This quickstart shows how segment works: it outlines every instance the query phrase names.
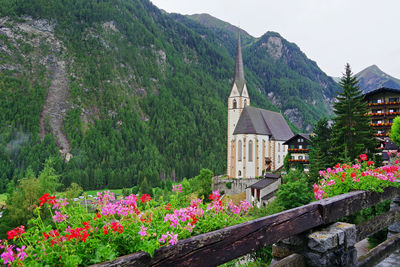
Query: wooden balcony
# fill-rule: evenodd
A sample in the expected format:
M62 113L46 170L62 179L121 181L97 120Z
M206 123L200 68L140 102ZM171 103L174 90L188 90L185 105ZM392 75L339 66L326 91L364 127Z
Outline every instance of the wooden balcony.
M370 126L377 127L387 126L391 126L394 124L392 123L370 123Z
M379 133L375 134L375 136L380 137L389 136L389 133Z
M389 102L373 103L368 103L368 106L378 106L393 105L400 105L400 102L398 101L394 101L396 102Z
M307 148L301 148L303 149L297 148L290 148L289 147L288 152L298 152L302 153L300 152L308 153L309 149Z
M296 163L308 164L309 162L309 160L307 159L289 159L289 162Z
M375 116L373 117L378 116L378 117L381 116L395 116L400 115L400 112L388 112L374 113L370 112L372 113L367 113L363 115L366 116Z

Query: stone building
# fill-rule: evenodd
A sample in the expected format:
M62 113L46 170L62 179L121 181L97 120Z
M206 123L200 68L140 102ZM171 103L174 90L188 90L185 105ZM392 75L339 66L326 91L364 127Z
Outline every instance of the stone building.
M238 42L233 83L228 100L228 116L227 139L227 175L231 178L252 178L262 176L264 171L274 171L278 169L283 165L284 159L287 153L287 146L282 144L294 135L282 115L282 114L250 106L250 98L244 76L244 73L240 40L240 36L238 36Z

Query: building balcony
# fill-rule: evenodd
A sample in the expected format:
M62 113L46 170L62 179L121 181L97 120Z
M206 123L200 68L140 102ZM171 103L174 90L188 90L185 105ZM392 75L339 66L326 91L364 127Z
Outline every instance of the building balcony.
M307 148L290 148L289 147L288 152L303 152L308 153L309 149Z
M367 113L363 115L366 116L391 116L400 115L400 112L388 112L374 113L370 112L372 113Z
M376 127L387 126L391 126L394 124L392 123L387 122L389 123L370 123L370 126Z
M380 137L389 136L389 133L379 133L375 134L375 136Z
M389 102L373 103L368 103L368 106L377 106L392 105L400 105L400 102L398 101L394 101L396 102Z
M309 162L309 160L307 159L289 159L288 161L293 163L297 163L308 164Z

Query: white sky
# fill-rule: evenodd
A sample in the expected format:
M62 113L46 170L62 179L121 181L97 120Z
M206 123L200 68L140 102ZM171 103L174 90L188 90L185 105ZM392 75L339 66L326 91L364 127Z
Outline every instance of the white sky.
M279 33L290 42L295 42L309 58L317 62L321 69L331 76L341 76L346 62L350 63L354 74L369 66L375 64L386 73L400 79L400 0L394 0L151 0L157 7L171 13L190 14L206 13L240 27L255 37L259 37L268 31L275 31Z

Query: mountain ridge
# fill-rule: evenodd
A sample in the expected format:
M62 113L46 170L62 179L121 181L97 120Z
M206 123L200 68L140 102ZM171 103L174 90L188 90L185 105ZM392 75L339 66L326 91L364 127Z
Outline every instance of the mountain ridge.
M355 76L360 80L359 85L365 93L382 87L386 87L396 89L400 89L400 80L382 71L377 65L374 64L370 66L357 73Z

